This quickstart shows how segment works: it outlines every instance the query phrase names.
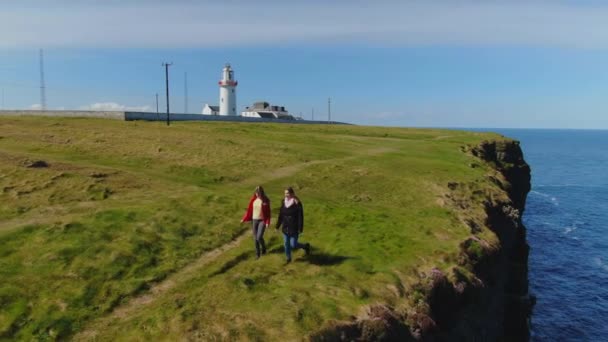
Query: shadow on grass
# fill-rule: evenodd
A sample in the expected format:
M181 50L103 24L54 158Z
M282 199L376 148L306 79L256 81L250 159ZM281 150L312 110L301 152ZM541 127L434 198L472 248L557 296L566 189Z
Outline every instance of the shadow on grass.
M247 259L252 257L252 253L253 252L249 251L240 254L228 261L218 270L212 273L211 273L209 277L211 277L226 273L228 271L239 264L241 262Z
M331 254L315 249L313 244L311 254L302 258L298 258L295 256L299 253L303 253L303 250L299 249L292 251L292 252L296 258L295 262L307 262L314 265L323 266L329 266L341 264L347 260L352 259L356 259L356 257L336 255ZM272 237L267 240L267 245L271 244L274 246L268 249L268 253L273 254L284 254L284 248L282 238L281 240L276 237Z
M276 246L272 248L268 249L268 251L267 252L271 254L284 254L284 248L281 244L280 246Z
M307 262L314 265L321 266L331 266L340 264L350 259L354 259L354 257L347 256L335 255L330 254L321 252L316 252L313 250L311 254L303 258L295 260L298 262Z

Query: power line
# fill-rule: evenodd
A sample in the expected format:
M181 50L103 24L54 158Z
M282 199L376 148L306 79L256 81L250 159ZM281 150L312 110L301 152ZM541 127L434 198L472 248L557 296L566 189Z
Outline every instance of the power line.
M170 114L169 95L169 83L168 68L174 63L164 63L163 61L162 65L165 67L166 85L166 106L167 110L166 117L167 126L171 125L170 124Z
M44 112L46 109L46 96L45 89L44 70L43 53L43 49L39 49L40 61L40 96L41 108Z

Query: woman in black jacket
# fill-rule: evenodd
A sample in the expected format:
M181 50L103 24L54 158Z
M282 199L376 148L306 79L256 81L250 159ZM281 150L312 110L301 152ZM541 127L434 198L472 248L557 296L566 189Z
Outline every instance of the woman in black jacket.
M303 211L303 206L300 200L295 195L295 193L292 187L288 187L285 191L285 197L280 208L278 220L276 226L277 230L281 225L284 239L285 255L286 253L287 262L291 262L291 251L300 248L304 249L307 255L310 253L310 244L308 243L303 244L298 242L298 237L303 231L303 222L304 218Z

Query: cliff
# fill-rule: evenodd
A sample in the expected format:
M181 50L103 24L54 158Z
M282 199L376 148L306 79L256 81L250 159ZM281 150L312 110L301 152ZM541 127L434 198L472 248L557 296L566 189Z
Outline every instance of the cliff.
M419 281L408 289L406 299L410 309L404 312L382 304L369 306L355 321L340 323L322 330L311 336L314 341L346 340L403 341L494 341L498 340L529 341L529 320L534 301L528 292L528 257L529 247L526 241L526 229L521 221L527 195L530 190L530 168L523 158L523 154L518 142L510 140L483 141L478 146L462 146L461 151L475 156L481 163L470 163L470 168L487 167L486 180L468 183L449 182L446 186L449 190L442 200L443 205L457 211L460 218L471 229L471 235L459 245L461 249L457 264L448 275L436 268L420 273ZM488 182L489 188L480 184Z
M469 152L491 168L486 178L497 186L486 191L482 203L486 218L481 222L470 221L472 236L461 244L462 258L459 263L466 269L473 271L474 281L464 284L464 290L459 290L459 283L451 284L446 281L434 281L439 284L432 289L430 299L432 316L438 320L438 332L432 336L438 339L487 340L506 340L525 341L529 339L529 319L534 300L528 293L528 259L529 247L526 240L526 229L522 222L527 194L530 190L530 166L525 162L519 142L510 140L483 141L479 146L462 148L464 152ZM498 240L493 242L493 234L484 234L480 227L489 228Z

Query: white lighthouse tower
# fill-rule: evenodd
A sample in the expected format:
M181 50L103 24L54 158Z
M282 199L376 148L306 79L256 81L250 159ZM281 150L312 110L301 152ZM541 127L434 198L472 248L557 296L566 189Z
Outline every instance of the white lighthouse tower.
M222 72L222 78L219 82L220 92L219 115L224 116L236 116L236 94L235 90L238 83L234 78L234 72L231 67L230 64L226 64Z

